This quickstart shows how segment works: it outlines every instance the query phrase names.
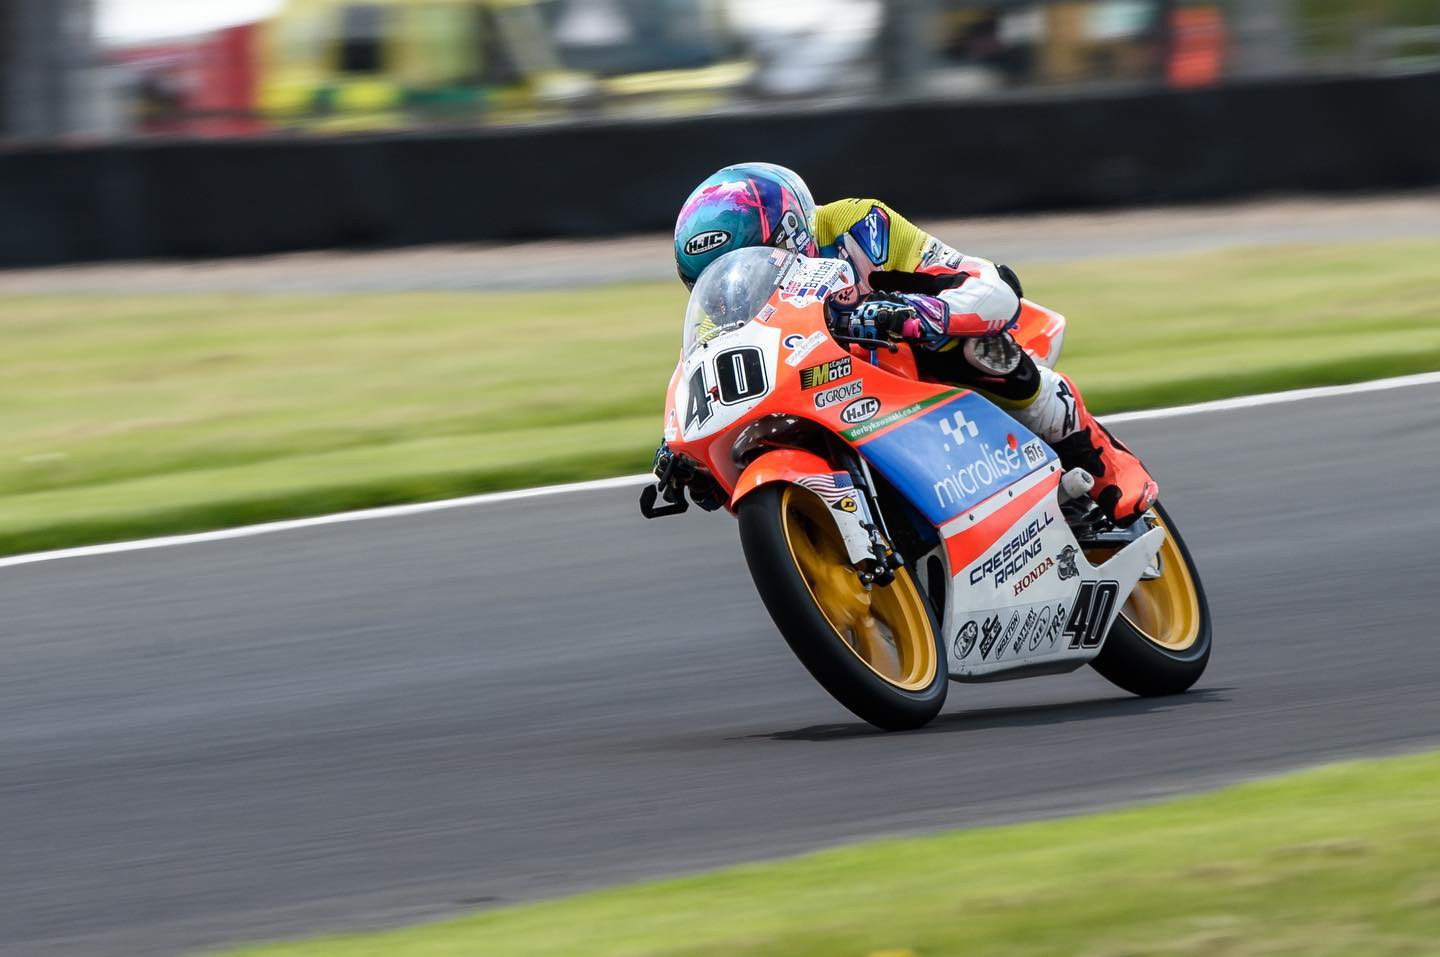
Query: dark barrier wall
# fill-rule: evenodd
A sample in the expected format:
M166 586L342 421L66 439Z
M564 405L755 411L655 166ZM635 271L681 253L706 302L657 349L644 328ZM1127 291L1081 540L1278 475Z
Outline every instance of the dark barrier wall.
M0 155L0 265L30 265L111 258L228 256L305 249L616 234L670 229L679 204L698 179L725 163L755 159L779 162L801 170L821 199L874 194L917 218L1212 198L1267 191L1331 191L1399 188L1440 183L1440 72L1401 77L1320 80L1102 98L947 104L438 135L139 144L92 149L27 150Z

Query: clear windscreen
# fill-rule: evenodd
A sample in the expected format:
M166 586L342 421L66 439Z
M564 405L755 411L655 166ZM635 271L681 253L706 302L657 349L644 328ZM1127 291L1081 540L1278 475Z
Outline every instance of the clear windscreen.
M694 350L719 335L747 324L761 311L797 257L793 252L767 247L751 247L729 252L716 260L702 272L691 294L685 316L681 355L687 356Z

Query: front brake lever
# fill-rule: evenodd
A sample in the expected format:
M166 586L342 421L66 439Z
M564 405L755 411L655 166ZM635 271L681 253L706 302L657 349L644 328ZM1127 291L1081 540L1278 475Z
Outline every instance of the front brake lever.
M672 454L663 471L657 478L656 484L647 486L642 492L640 498L640 511L645 518L651 519L680 514L688 511L689 506L683 486L671 486L671 480L680 461L679 457ZM662 489L665 489L665 500L671 504L656 508L655 503Z
M844 345L858 345L873 350L877 348L884 348L892 352L898 352L899 347L895 342L887 340L851 337L832 333L832 337L838 342Z
M659 487L655 485L647 485L641 492L639 503L642 515L648 519L652 519L681 514L689 510L689 504L685 497L683 489L679 491L678 499L667 505L656 508L655 504L659 494Z

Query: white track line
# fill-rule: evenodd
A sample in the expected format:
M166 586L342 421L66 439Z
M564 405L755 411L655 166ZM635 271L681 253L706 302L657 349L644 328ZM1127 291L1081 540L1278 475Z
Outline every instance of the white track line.
M1373 392L1381 392L1407 387L1440 384L1440 372L1432 372L1344 385L1309 388L1225 399L1173 407L1129 412L1103 416L1102 420L1107 423L1120 423L1232 410Z
M0 558L0 568L82 557L98 556L258 536L278 532L507 502L545 496L640 486L651 478L649 473L599 480L477 495L453 499L363 510L200 533L88 546ZM1312 388L1211 401L1182 406L1116 414L1103 417L1106 423L1121 423L1159 419L1390 390L1416 386L1440 384L1440 372L1369 381L1350 385Z

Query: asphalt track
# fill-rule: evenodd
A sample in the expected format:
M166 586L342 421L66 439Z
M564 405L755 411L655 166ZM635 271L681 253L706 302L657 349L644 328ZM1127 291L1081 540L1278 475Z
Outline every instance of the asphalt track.
M947 712L925 731L899 736L870 733L826 697L793 660L764 615L741 563L733 521L722 515L642 522L631 490L566 495L149 551L11 567L0 573L0 949L9 954L169 954L236 941L427 919L469 908L809 849L860 837L1019 819L1142 800L1342 757L1440 745L1436 471L1440 463L1440 385L1126 424L1120 433L1143 451L1201 565L1216 617L1217 651L1202 685L1186 696L1144 702L1114 690L1091 672L991 686L953 686Z

